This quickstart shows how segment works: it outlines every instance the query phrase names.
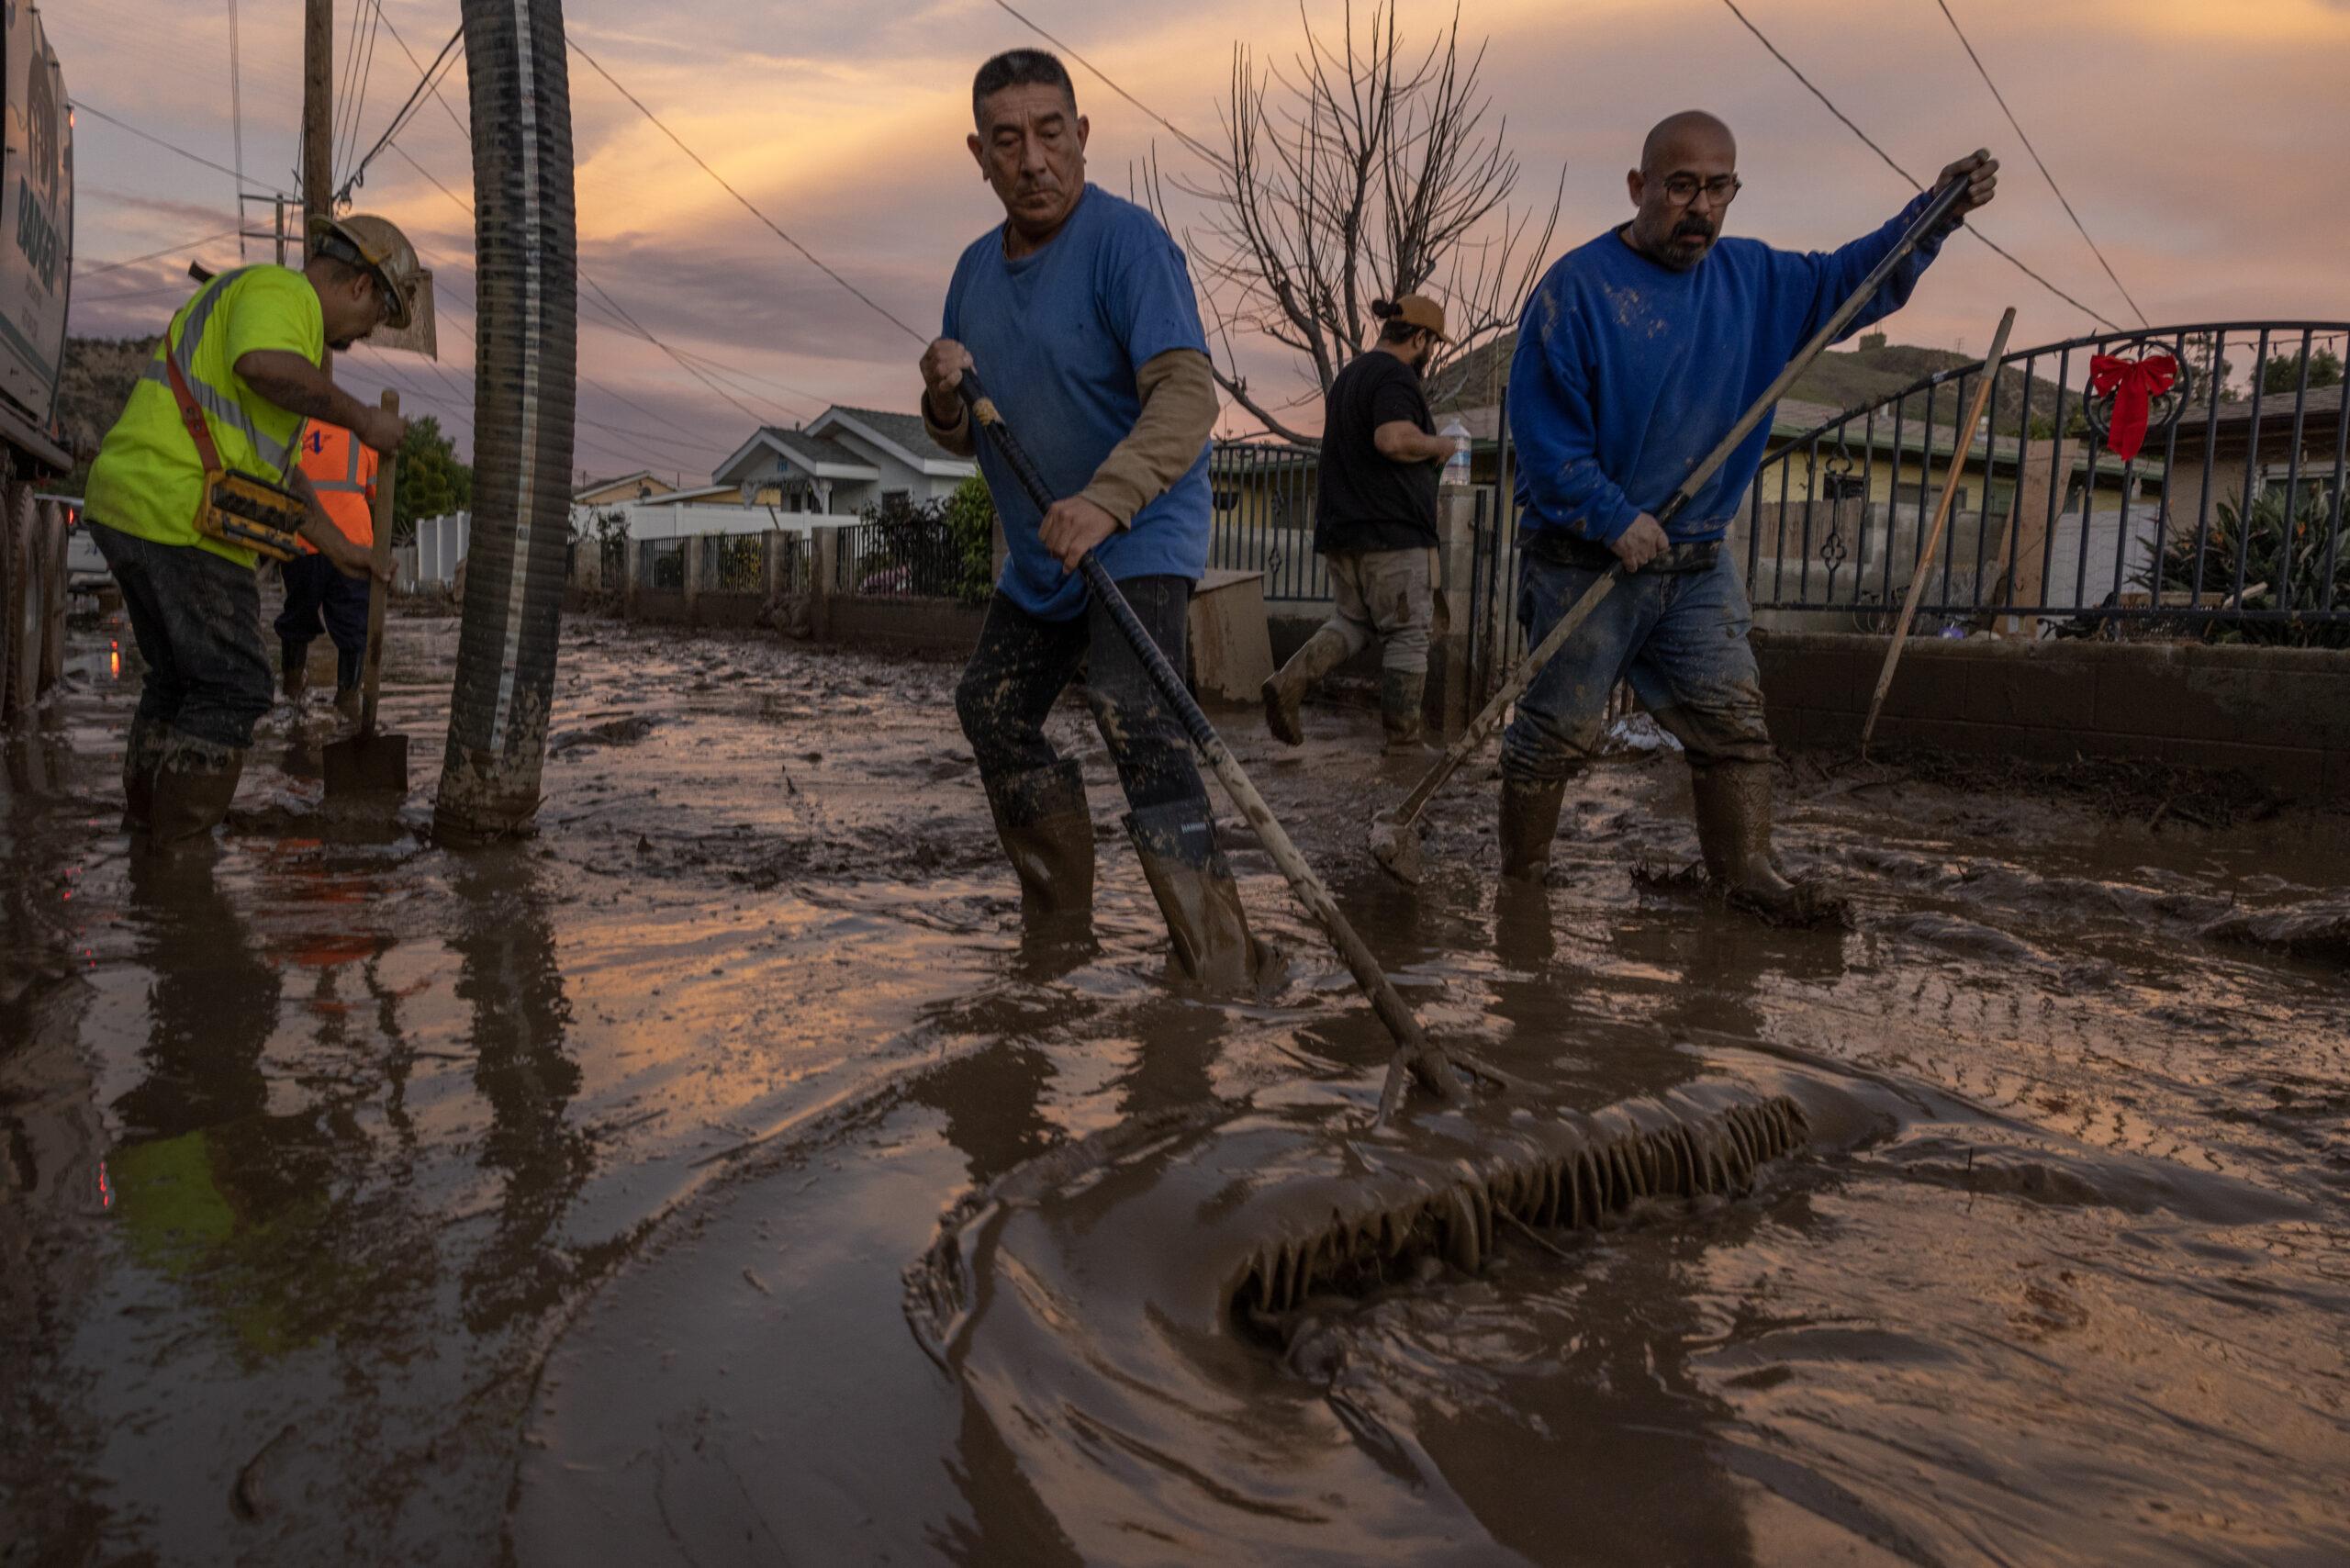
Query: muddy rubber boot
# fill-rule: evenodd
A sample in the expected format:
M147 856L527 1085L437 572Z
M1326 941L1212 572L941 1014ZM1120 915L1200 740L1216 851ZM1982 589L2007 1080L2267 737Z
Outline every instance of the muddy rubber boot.
M1029 919L1082 923L1091 914L1094 881L1094 838L1079 765L1062 762L987 781L987 790L1002 846L1022 886L1024 915Z
M1772 853L1772 778L1768 762L1728 762L1691 767L1693 800L1700 848L1709 879L1729 902L1778 924L1807 925L1844 918L1847 907L1843 900L1814 882L1791 882L1777 870Z
M342 718L355 725L359 721L362 710L361 684L364 672L364 651L337 648L337 689L333 706Z
M306 690L308 644L281 642L281 693L288 702L298 702Z
M149 843L159 850L206 835L224 820L245 763L243 749L228 747L175 734L167 741L155 772L150 814Z
M1504 777L1500 801L1499 827L1503 879L1537 885L1547 885L1550 878L1550 857L1560 817L1566 780L1527 781Z
M1303 745L1302 703L1306 692L1315 681L1345 661L1354 650L1347 636L1334 626L1325 624L1260 689L1267 728L1275 738L1291 746Z
M152 815L155 773L163 750L162 735L154 727L134 719L126 748L123 774L126 810L119 827L126 833L141 834L148 832Z
M1169 929L1173 964L1182 977L1203 989L1224 995L1252 995L1279 970L1279 956L1250 935L1234 876L1214 838L1213 823L1204 800L1189 800L1140 809L1128 814L1124 822Z
M1426 672L1384 670L1382 677L1381 704L1386 752L1390 755L1419 754L1427 749L1424 707Z

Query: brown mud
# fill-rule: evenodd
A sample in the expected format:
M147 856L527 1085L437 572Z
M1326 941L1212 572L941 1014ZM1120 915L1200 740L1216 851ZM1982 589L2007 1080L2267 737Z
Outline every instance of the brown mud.
M1494 1223L1374 1281L1319 1279L1266 1326L1220 1309L1221 1286L1298 1189L1275 1176L1358 1152L1390 1043L1228 807L1224 823L1253 924L1291 958L1277 996L1222 1003L1166 985L1160 929L1091 722L1072 702L1052 732L1086 767L1102 857L1092 935L1029 940L950 701L955 668L586 622L567 628L538 838L469 855L432 846L425 791L389 821L318 810L325 710L273 713L218 855L156 868L114 833L119 744L136 681L111 669L107 628L78 633L70 690L6 746L0 1001L0 1561L814 1562L2339 1562L2350 1550L2350 1381L2341 1327L2350 1308L2350 832L2299 810L2143 813L1891 770L1784 778L1782 851L1852 897L1852 929L1779 930L1633 872L1695 860L1676 758L1611 764L1569 802L1549 890L1494 891L1490 782L1471 767L1428 815L1427 883L1406 890L1369 862L1361 834L1415 770L1381 762L1376 716L1314 710L1302 751L1266 743L1253 711L1219 715L1259 785L1429 1026L1521 1081L1468 1113L1413 1107L1396 1167L1523 1115L1603 1126L1617 1107L1789 1096L1806 1108L1805 1144L1695 1198L1629 1193L1584 1224ZM437 757L455 623L397 619L385 722ZM990 1193L1021 1194L1016 1215L959 1256L967 1311L951 1337L909 1320L907 1280Z

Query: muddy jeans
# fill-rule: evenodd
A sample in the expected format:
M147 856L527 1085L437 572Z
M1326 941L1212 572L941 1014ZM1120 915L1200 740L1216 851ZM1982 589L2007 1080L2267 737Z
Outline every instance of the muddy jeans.
M147 668L133 722L130 750L135 756L159 746L169 731L216 748L234 750L250 746L255 722L270 707L274 687L261 632L255 570L194 546L165 545L99 525L90 530L120 589L138 648Z
M1182 727L1106 612L1091 599L1085 613L1066 622L1043 621L998 593L989 606L979 643L956 690L957 711L985 779L1003 778L1053 765L1059 756L1042 729L1052 705L1086 662L1088 701L1121 778L1128 801L1136 810L1179 801L1205 800L1205 790ZM1184 666L1190 580L1170 575L1127 578L1118 586L1158 647L1180 672Z
M1395 673L1418 674L1426 672L1433 617L1433 592L1429 549L1331 552L1325 556L1337 610L1326 625L1347 639L1348 657L1376 639L1381 643L1382 668Z
M282 565L285 603L273 624L289 666L323 630L338 651L338 690L356 687L366 644L370 590L366 579L347 577L320 555L303 554Z
M1683 572L1641 571L1617 586L1536 678L1504 734L1504 776L1528 783L1570 778L1597 753L1609 697L1617 682L1628 679L1639 700L1684 745L1694 766L1712 761L1769 761L1771 751L1756 663L1749 641L1752 615L1729 552L1722 551L1708 569ZM1520 555L1519 616L1531 644L1538 644L1601 575L1601 568L1545 560L1529 550Z

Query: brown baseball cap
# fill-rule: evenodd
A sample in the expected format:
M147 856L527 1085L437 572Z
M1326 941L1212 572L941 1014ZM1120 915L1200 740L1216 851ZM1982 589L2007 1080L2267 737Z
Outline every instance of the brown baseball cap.
M1372 313L1383 319L1400 319L1407 325L1427 330L1440 341L1448 341L1445 316L1442 308L1432 299L1421 294L1404 294L1391 303L1382 301L1374 302Z

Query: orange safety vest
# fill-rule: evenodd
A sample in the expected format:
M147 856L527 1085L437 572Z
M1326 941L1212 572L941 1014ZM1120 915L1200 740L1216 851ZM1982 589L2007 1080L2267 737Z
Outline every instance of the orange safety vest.
M373 544L372 510L379 457L344 428L313 420L305 423L297 438L299 466L319 496L322 505L341 532L357 545ZM307 540L301 542L304 553L316 553Z

